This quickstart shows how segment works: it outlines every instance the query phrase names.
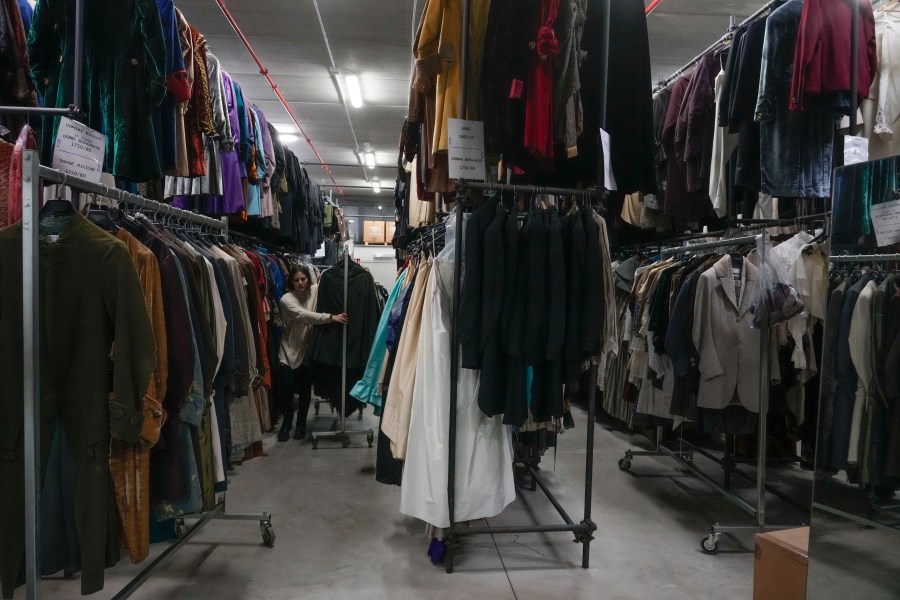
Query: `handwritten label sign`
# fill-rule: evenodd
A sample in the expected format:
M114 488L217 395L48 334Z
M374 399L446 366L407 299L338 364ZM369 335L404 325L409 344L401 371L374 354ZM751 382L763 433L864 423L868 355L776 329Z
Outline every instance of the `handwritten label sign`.
M485 173L484 132L483 122L458 119L448 119L449 175L451 179L463 179L477 181L485 181Z
M873 205L870 212L871 219L875 230L877 243L879 247L885 246L900 242L900 199Z
M76 121L63 117L60 121L53 156L52 168L94 183L98 183L101 177L106 143L106 136Z

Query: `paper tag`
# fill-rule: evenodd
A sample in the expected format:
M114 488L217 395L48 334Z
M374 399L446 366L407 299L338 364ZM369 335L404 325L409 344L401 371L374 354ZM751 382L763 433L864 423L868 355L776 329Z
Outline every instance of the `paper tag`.
M869 140L865 138L857 136L850 136L844 136L844 166L869 161Z
M870 216L875 230L877 244L880 247L887 246L895 243L900 242L900 199L887 202L871 206Z
M604 178L606 190L617 191L617 184L612 170L610 148L610 137L608 132L601 128L600 133L603 156L604 164Z
M53 234L47 236L47 241L52 244L58 242L60 236L58 235Z
M462 179L478 181L485 181L484 133L483 122L458 119L448 119L448 140L449 176L453 179Z
M247 281L246 277L242 277L243 284L246 286L248 285L248 281Z
M52 164L53 168L93 183L99 183L102 171L106 142L106 136L77 121L62 116L60 122L54 148Z

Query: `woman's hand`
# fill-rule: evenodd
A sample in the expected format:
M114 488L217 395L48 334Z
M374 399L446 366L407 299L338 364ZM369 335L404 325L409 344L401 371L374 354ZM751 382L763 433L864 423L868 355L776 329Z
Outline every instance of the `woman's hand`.
M339 314L335 314L331 316L331 320L335 323L348 324L349 320L346 313Z

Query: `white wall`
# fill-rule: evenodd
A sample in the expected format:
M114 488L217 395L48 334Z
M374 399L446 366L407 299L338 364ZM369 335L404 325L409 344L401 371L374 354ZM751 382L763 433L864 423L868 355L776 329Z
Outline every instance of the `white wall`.
M374 245L355 245L352 252L352 259L359 259L360 265L368 269L372 274L375 280L390 291L395 281L397 272L394 248L386 245L382 246Z

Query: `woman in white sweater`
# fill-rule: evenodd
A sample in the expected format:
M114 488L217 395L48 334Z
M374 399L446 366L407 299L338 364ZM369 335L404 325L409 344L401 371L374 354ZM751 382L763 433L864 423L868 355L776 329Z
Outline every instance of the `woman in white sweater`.
M294 413L293 396L298 393L300 402L294 439L301 440L306 437L306 422L311 399L312 385L310 365L305 364L309 334L313 326L333 322L345 324L349 321L346 314L315 313L318 285L312 285L312 277L307 265L299 265L291 268L288 280L290 290L279 301L285 327L279 351L278 392L283 421L278 436L278 442L290 440Z

